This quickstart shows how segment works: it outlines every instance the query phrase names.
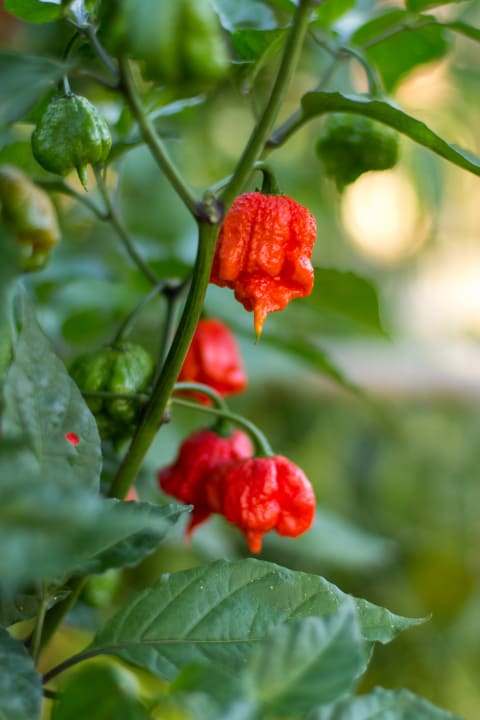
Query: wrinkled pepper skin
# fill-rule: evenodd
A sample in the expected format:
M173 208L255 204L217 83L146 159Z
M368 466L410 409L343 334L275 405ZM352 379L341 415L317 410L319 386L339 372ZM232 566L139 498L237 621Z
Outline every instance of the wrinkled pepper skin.
M70 374L82 392L139 393L147 391L154 372L154 361L148 352L141 346L128 342L122 342L114 346L102 348L94 352L76 359L70 369ZM90 409L95 416L102 439L115 441L123 439L131 434L138 419L139 402L128 398L117 398L111 399L86 397L86 401Z
M398 159L398 133L366 117L347 114L334 114L327 117L316 145L316 150L326 174L334 179L340 192L346 185L352 183L362 174L368 171L382 171L394 167Z
M232 288L236 298L247 311L253 311L255 333L259 336L268 313L284 309L292 299L307 296L312 291L314 279L311 257L316 235L316 224L313 215L305 208L287 196L265 194L254 192L237 197L223 222L218 238L210 281L219 286Z
M75 168L83 185L86 186L87 180L86 165L102 164L108 156L112 141L109 128L106 121L96 108L87 98L72 93L64 96L53 98L42 115L32 135L31 141L33 154L39 164L46 170L64 176Z
M224 397L242 392L246 387L247 379L238 345L232 332L224 323L217 319L210 318L200 320L198 324L178 378L178 382L195 382L207 385Z
M245 534L250 551L255 554L261 551L263 535L273 529L281 535L295 537L309 529L315 517L315 496L310 483L300 468L286 458L278 456L251 458L234 463L221 466L211 474L206 484L207 501L211 508L224 515L226 519L235 525Z
M212 472L216 467L249 457L253 454L253 448L250 440L246 434L238 430L234 431L229 437L223 437L210 430L200 430L188 437L181 445L176 460L170 465L158 471L158 482L163 491L175 497L185 503L194 505L186 535L190 535L194 528L208 518L212 511L208 504L205 492L205 483Z
M55 208L48 194L41 188L36 185L19 169L8 165L1 165L0 170L0 218L20 247L22 268L26 271L31 271L39 269L45 265L49 258L52 250L60 240L60 231Z

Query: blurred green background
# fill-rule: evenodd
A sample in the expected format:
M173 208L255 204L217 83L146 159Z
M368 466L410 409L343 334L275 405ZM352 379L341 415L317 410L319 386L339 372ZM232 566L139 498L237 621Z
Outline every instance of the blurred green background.
M480 247L479 180L402 138L400 163L395 170L363 176L340 197L333 183L324 179L313 148L322 122L313 121L270 157L282 188L316 215L318 232L314 261L318 267L358 273L378 288L381 324L376 316L375 295L363 306L339 300L328 305L319 286L317 308L297 300L284 312L268 318L260 344L255 345L251 319L225 289L210 288L205 310L230 321L238 333L251 384L246 393L229 404L263 428L275 449L300 465L314 484L320 505L315 528L296 541L267 537L262 556L290 567L322 574L345 590L385 606L400 614L429 618L424 625L403 635L387 648L378 647L364 686L406 687L471 720L478 718L480 705L480 482ZM24 281L37 300L40 320L67 364L81 352L110 341L122 319L148 291L147 283L130 263L110 228L94 219L85 208L57 194L64 238L48 268ZM262 69L254 92L246 97L244 68L240 66L234 80L219 88L207 103L192 101L179 113L160 116L157 126L191 185L200 191L231 173L270 84L271 67ZM112 184L118 180L118 207L140 251L162 275L181 277L192 262L195 249L194 226L145 149L128 151L111 169ZM458 36L448 56L410 73L392 89L402 107L450 140L480 155L478 87L479 45ZM190 546L184 545L181 528L142 566L126 573L117 598L160 574L218 558L245 555L243 537L218 519L198 529ZM138 484L141 497L160 500L155 471L174 458L179 441L192 429L209 423L207 415L176 409L151 450ZM60 51L68 37L55 23L33 28L1 15L0 47L42 54ZM0 136L0 162L18 163L36 178L45 176L29 152L32 122L21 122ZM131 128L113 94L80 77L72 81L75 91L85 94L105 113L118 140ZM302 93L312 88L328 62L322 50L312 44L306 51L283 116L294 110ZM159 299L144 311L132 336L155 352L166 310ZM363 72L352 62L343 64L331 81L331 89L365 91ZM72 620L87 629L94 623L96 610L81 604ZM305 362L299 336L317 351L316 362ZM177 99L166 92L151 100L159 109ZM478 3L467 3L470 22L480 23ZM116 464L112 448L106 448L105 474ZM331 376L335 366L348 382L336 382ZM374 4L357 3L359 13ZM363 388L361 393L347 387L349 382Z

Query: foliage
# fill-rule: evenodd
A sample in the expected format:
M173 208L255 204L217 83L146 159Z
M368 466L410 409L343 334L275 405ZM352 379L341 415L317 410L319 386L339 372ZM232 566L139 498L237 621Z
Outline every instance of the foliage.
M369 533L320 507L312 525L314 489L321 499L320 481L273 451L259 427L222 397L245 388L244 370L233 336L212 347L190 347L203 312L249 341L249 356L269 348L270 357L302 369L280 413L258 393L265 416L285 425L285 450L309 439L309 371L326 376L379 417L383 414L329 356L321 333L334 326L338 332L384 337L388 334L375 282L358 267L325 262L313 244L316 213L320 236L327 227L336 190L315 159L320 124L361 128L362 162L334 146L332 159L343 164L338 188L371 171L403 165L402 149L412 144L472 175L480 176L480 158L457 146L446 122L433 128L403 107L394 93L427 63L450 62L456 40L476 43L480 38L472 2L408 1L401 7L349 0L203 0L138 4L125 0L6 0L2 14L19 32L14 44L0 53L0 164L29 184L17 220L28 216L30 197L47 197L49 218L58 213L63 240L49 243L49 255L22 275L18 231L7 214L11 197L7 188L0 198L0 380L1 386L0 505L0 716L13 720L65 720L75 717L252 719L262 718L440 720L457 717L406 689L370 689L366 674L381 647L426 621L405 616L345 592L318 573L330 562L340 571L359 566L364 573L389 563L397 547L391 538ZM211 451L201 451L178 472L176 497L195 506L168 501L162 441L171 455L200 416L214 445L228 446L234 428L248 435L243 453L224 453L214 468ZM252 553L262 545L251 537L279 526L264 510L278 490L285 536L307 533L299 539L265 537L265 559L246 558L235 525L245 532ZM188 535L215 512L198 534L207 539L203 555L174 564L185 522ZM57 649L68 621L86 630L82 648ZM281 168L293 139L305 138L305 163ZM303 504L309 513L294 531L285 527ZM197 465L203 478L185 493L183 483ZM251 320L244 311L255 311L255 330L262 343L252 348ZM249 117L233 127L227 113L231 107ZM378 128L394 149L382 160ZM275 463L291 474L277 480L269 470ZM349 445L346 432L335 452L340 456ZM95 595L94 584L101 581L112 590ZM21 242L35 245L29 226ZM239 380L230 388L233 358Z

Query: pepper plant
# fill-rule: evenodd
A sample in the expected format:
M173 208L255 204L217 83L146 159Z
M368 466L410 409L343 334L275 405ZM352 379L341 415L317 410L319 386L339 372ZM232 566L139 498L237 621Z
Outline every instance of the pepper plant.
M278 352L293 352L348 387L348 382L313 346L299 345L267 333L274 312L279 326L284 307L304 303L329 271L312 265L312 255L322 260L313 212L278 188L274 161L292 137L300 136L308 122L326 118L310 151L321 159L316 171L333 177L340 192L365 171L390 169L397 161L400 135L473 174L480 175L480 162L403 110L387 93L418 65L447 55L454 33L478 42L480 32L469 20L470 3L407 0L390 9L381 3L346 0L144 0L5 0L5 17L30 24L30 39L46 24L52 48L42 53L0 52L0 122L1 298L0 369L2 382L0 539L0 716L12 720L79 717L251 719L265 718L439 720L455 717L405 689L377 689L358 695L359 684L377 643L386 644L421 622L347 594L322 577L253 558L270 531L292 538L309 531L315 518L315 481L270 443L252 420L230 409L228 396L248 391L246 372L233 331L245 329L242 319L229 328L219 307L216 318L204 303L209 282L236 296L236 317L253 312L249 353L270 342ZM65 231L72 211L111 229L123 253L117 263L134 269L139 298L116 320L108 338L72 355L58 342L59 328L48 321L43 329L37 315L49 319L36 282L41 273L53 271L62 258L59 225ZM222 117L222 90L231 84L244 93L245 108L254 98L255 120L228 174L195 191L174 157L164 120L178 117L177 143L182 113L199 105ZM119 188L128 152L143 146L196 230L195 250L185 259L168 262L169 245L159 234L154 252L146 253L125 220ZM123 575L154 553L177 524L186 528L187 538L216 514L245 535L241 559L225 560L221 542L211 562L160 575L130 595ZM152 474L146 461L153 442L176 422L179 409L204 420ZM67 625L81 622L81 610L88 602L110 607L89 615L89 639L76 652L59 652L56 643ZM149 349L129 339L152 306L165 310L156 314ZM334 74L350 65L366 74L367 91L356 93ZM158 223L170 203L167 195L156 199ZM349 282L348 275L336 274L336 283Z

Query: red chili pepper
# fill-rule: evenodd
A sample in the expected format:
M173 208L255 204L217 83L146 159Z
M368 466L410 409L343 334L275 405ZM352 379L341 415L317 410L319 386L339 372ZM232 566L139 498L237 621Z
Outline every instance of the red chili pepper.
M205 482L216 466L249 457L253 454L253 448L250 440L246 434L238 430L228 437L222 437L210 430L201 430L194 433L182 443L177 457L174 463L158 471L158 481L162 489L167 493L188 504L193 504L194 508L187 531L188 536L195 526L206 520L212 511L206 499Z
M291 299L308 295L312 291L314 278L313 268L310 261L316 234L316 224L313 215L305 208L287 196L271 195L254 192L241 195L234 202L223 222L218 239L210 281L222 287L226 286L234 290L235 298L249 311L254 311L254 332L259 336L268 313L284 309Z
M198 382L207 385L217 391L220 395L225 396L241 392L246 388L247 380L238 345L232 332L224 323L216 319L205 319L199 321L178 379L179 382L184 381Z
M311 526L315 513L315 498L313 490L308 480L300 468L283 456L244 459L237 462L219 466L208 478L205 485L207 503L213 511L220 512L231 522L241 529L245 534L249 548L252 553L258 553L261 549L263 535L270 530L276 530L279 534L294 537L303 533Z

